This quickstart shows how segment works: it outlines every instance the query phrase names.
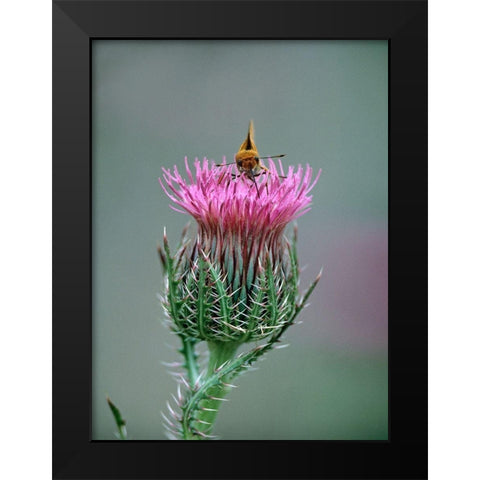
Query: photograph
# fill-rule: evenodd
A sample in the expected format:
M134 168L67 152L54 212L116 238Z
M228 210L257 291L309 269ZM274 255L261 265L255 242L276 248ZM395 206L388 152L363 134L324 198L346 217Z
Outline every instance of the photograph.
M387 39L266 39L97 39L91 39L91 437L92 441L183 440L246 440L389 441L389 43Z

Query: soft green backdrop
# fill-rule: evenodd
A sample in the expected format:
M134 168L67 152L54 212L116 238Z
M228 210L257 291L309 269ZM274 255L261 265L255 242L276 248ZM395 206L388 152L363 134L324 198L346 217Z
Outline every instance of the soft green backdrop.
M93 165L93 358L92 425L93 439L114 439L115 426L104 397L108 393L122 410L131 439L165 439L160 414L176 385L161 362L178 361L176 338L164 327L157 294L162 288L162 274L156 251L165 227L173 242L189 218L173 211L157 180L163 167L183 166L183 156L231 160L245 136L249 119L255 120L256 144L261 155L285 153L284 164L308 163L323 171L315 190L312 210L298 221L300 263L306 266L301 279L305 288L323 266L324 275L301 317L303 324L292 327L285 338L291 347L269 353L256 371L242 376L220 412L215 430L224 439L386 439L388 435L387 293L388 49L387 41L126 41L94 40L92 49Z

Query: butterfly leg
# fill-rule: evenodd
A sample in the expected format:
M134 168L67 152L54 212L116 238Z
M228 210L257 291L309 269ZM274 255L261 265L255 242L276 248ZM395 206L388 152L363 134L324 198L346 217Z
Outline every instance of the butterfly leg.
M263 165L259 165L262 170L263 171L258 173L254 176L257 176L269 174L272 173ZM265 184L267 195L269 194L268 187L268 177L267 180L266 179Z

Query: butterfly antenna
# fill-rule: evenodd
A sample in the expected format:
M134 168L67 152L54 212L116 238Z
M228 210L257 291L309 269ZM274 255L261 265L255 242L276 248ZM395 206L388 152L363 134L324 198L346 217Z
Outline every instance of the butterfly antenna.
M229 163L225 163L219 164L215 164L215 166L219 167L223 166L227 166L235 164L237 162L233 162Z
M274 155L258 157L260 159L277 158L281 158L286 156L286 154L282 154L278 155Z

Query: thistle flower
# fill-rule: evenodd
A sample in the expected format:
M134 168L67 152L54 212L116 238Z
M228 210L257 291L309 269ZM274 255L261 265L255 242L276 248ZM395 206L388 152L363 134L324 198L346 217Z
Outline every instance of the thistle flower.
M187 180L182 177L175 166L173 172L164 168L164 179L159 181L172 202L183 211L192 215L198 226L197 239L188 247L184 244L175 257L174 271L167 289L170 296L167 310L177 329L198 340L234 341L242 343L267 337L289 321L295 309L298 269L292 246L283 235L286 225L307 211L311 201L309 193L318 179L312 180L312 167L288 168L286 176L280 164L281 179L274 162L270 160L270 170L258 183L258 193L252 181L242 177L232 179L232 166L216 167L204 159L203 164L196 159L193 174L185 158Z
M262 354L274 347L287 327L291 325L318 281L319 276L302 298L298 292L298 280L299 272L296 249L296 229L291 242L285 237L286 225L308 211L312 198L309 194L318 180L320 171L314 180L311 166L288 167L286 173L279 161L278 169L273 159L269 159L269 170L258 176L237 175L233 166L216 166L205 158L202 163L196 158L192 172L185 157L186 177L181 175L176 166L171 170L165 168L160 184L172 202L172 209L191 215L197 222L197 234L195 240L188 240L186 229L176 253L171 251L165 234L163 248L158 249L166 272L165 291L162 302L174 332L181 338L188 380L180 376L188 392L177 402L183 412L172 414L180 425L168 424L175 436L182 438L204 438L209 436L219 403L229 388L232 379L247 368ZM210 361L207 371L200 375L196 362L195 343L206 340L210 351ZM267 342L235 358L235 352L241 343L263 340Z

